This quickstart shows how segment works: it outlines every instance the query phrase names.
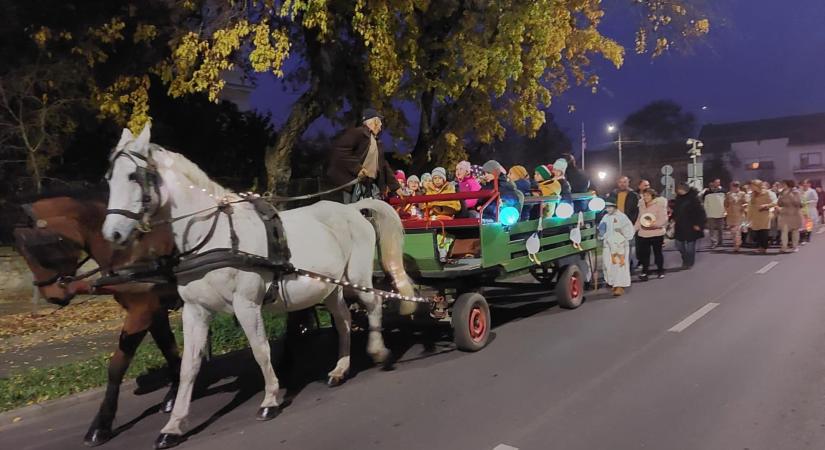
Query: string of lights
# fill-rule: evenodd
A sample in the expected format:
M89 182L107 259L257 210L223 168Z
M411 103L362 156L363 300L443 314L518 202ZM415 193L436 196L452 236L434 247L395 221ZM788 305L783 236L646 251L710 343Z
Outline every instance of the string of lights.
M295 269L296 273L302 276L323 282L357 290L363 292L378 295L384 298L394 299L418 303L424 303L429 304L434 302L432 300L422 297L416 297L404 296L399 293L382 290L360 285L343 280L330 277L303 269Z

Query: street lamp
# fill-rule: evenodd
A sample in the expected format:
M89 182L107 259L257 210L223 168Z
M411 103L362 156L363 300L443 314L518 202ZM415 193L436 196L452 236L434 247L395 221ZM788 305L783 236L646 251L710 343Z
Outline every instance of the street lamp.
M621 131L615 124L610 124L607 126L607 130L609 133L618 132L618 138L617 143L618 149L619 167L618 176L623 176L624 172L623 171L622 144L622 136Z
M604 181L606 178L607 177L607 173L604 171L599 171L597 175L597 176L600 181Z

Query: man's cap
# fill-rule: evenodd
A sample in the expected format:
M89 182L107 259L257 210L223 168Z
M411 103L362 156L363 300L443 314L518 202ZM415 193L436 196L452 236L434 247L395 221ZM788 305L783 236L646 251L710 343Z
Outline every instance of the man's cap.
M363 111L362 120L362 122L366 121L373 118L378 118L382 120L384 119L383 115L380 114L376 109L372 108L368 108Z

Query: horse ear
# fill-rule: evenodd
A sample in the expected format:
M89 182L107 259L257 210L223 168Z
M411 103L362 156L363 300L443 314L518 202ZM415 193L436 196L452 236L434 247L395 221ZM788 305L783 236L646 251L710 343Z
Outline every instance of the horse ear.
M144 127L140 134L137 138L135 142L134 150L139 153L144 155L148 153L148 148L150 141L151 127L151 123L147 122Z
M118 144L116 148L119 149L123 148L127 142L128 142L134 139L134 137L130 130L128 128L124 128L120 139Z

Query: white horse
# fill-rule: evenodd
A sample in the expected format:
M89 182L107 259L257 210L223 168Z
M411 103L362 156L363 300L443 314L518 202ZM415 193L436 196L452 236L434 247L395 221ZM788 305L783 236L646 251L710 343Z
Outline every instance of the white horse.
M112 155L109 182L110 191L109 212L103 226L103 234L110 241L123 245L134 234L140 221L193 216L172 223L177 248L183 252L207 241L198 253L212 249L231 248L231 230L227 214L220 214L214 232L210 233L213 219L209 217L221 202L242 200L238 196L211 181L205 173L183 156L150 143L150 132L148 124L136 139L126 128ZM359 211L366 208L374 213L383 266L403 296L413 296L412 284L403 267L402 252L403 228L396 212L388 204L374 200L364 200L352 205L322 202L308 207L285 211L281 215L294 266L332 278L367 287L372 287L376 229ZM168 448L182 442L184 421L189 410L193 385L207 338L208 324L213 312L222 311L234 313L245 333L265 379L265 396L257 415L259 420L273 419L280 411L278 397L279 384L270 360L270 350L261 315L262 302L273 277L272 270L246 267L228 267L178 279L178 290L184 302L183 315L184 346L178 395L170 419L155 443L156 448ZM334 317L339 339L339 360L329 375L329 384L336 385L343 381L350 367L350 314L339 286L295 274L285 275L279 288L280 299L289 312L309 308L323 301ZM268 248L264 224L249 202L231 204L231 216L238 239L238 249L249 254L267 256ZM389 355L381 335L382 297L360 292L357 297L367 310L370 327L367 350L375 362L384 362Z

